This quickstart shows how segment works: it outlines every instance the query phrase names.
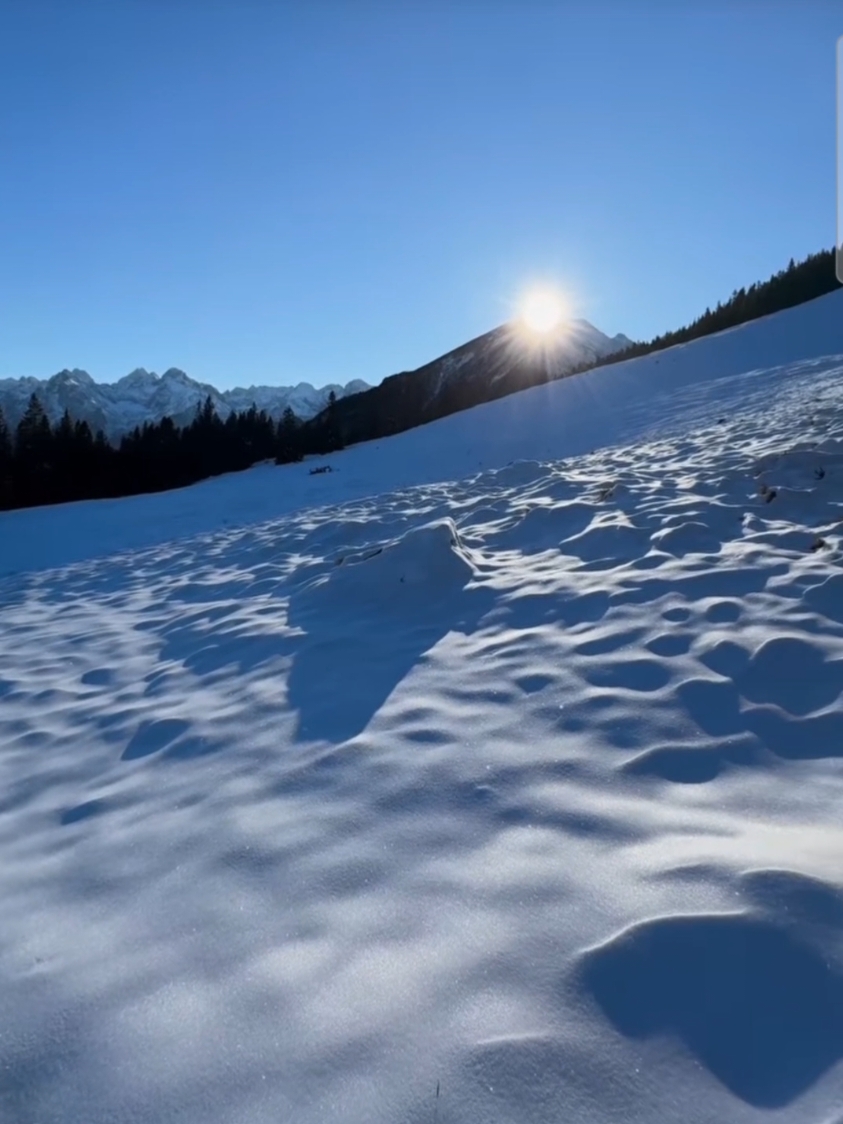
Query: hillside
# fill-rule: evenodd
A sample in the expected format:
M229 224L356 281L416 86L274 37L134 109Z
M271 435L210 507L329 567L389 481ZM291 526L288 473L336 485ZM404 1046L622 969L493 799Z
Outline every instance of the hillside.
M545 340L531 338L517 322L505 324L451 351L418 369L390 376L377 386L336 404L335 420L342 442L348 444L396 433L532 386L556 379L630 346L632 342L622 333L610 338L585 320L572 320L558 333Z
M684 1124L837 1121L843 1098L843 832L841 826L843 719L843 301L841 292L701 341L535 388L330 457L331 473L311 477L308 465L264 466L159 495L0 513L0 895L5 906L0 938L0 1119L25 1122L382 1124Z
M647 341L634 342L620 334L610 339L585 321L573 321L563 333L543 343L524 334L517 323L504 326L423 367L385 380L382 384L337 405L330 423L339 440L348 444L392 434L472 406L598 366L644 356L709 336L829 295L841 288L835 273L835 252L831 250L811 254L798 263L793 261L766 280L735 290L727 300L709 308L689 325L665 333ZM325 414L312 419L307 428L315 430L325 423Z
M10 384L15 411L26 401L24 414L10 426L0 408L0 510L156 492L188 485L223 473L243 470L267 458L286 464L341 447L343 426L336 415L345 399L337 396L331 386L312 392L308 415L322 402L328 405L309 423L294 412L309 396L278 388L254 387L220 394L193 381L177 370L160 377L139 370L113 386L97 385L83 372L64 372L27 397L27 381ZM540 345L509 325L453 352L418 372L385 381L375 397L376 403L396 385L411 388L403 396L404 407L411 406L405 429L420 423L433 412L451 413L461 403L496 395L517 362L528 356L532 362L542 361L543 378L556 377L628 343L621 335L611 340L582 320L566 326L556 339L542 338ZM141 416L144 420L117 441L108 442L99 423L108 425L112 434ZM78 419L79 413L95 417L96 437L88 422ZM363 418L370 416L371 399L363 396ZM343 390L353 398L360 384L349 383ZM277 417L281 402L287 402L281 417ZM58 424L51 420L62 410Z
M825 297L693 342L530 389L395 436L354 446L325 458L280 467L262 466L158 495L68 504L51 508L0 513L0 572L60 565L125 547L134 549L163 542L170 538L276 518L304 506L343 503L417 485L455 480L519 460L548 461L579 455L619 442L634 442L655 426L678 425L707 420L729 406L733 376L749 371L757 401L774 404L783 382L765 381L768 371L817 357L843 354L843 289ZM313 477L309 469L327 462L336 471ZM692 404L700 394L699 412Z

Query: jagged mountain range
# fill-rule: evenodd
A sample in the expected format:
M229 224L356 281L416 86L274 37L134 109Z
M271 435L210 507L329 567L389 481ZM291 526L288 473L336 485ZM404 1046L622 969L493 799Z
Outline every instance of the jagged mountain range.
M85 370L65 370L47 379L25 378L0 380L0 406L10 426L16 426L33 392L38 396L51 421L56 423L67 409L74 420L86 420L94 431L101 429L112 442L146 421L157 421L167 415L180 426L192 420L198 403L209 396L221 418L254 404L277 420L288 405L301 420L316 419L327 405L331 389L336 393L342 439L348 443L387 435L512 392L566 375L632 343L622 333L610 338L585 320L572 320L556 333L538 340L516 323L505 324L455 349L416 370L390 376L375 388L360 380L316 388L305 382L294 387L255 386L222 391L193 379L175 367L159 375L139 368L114 383L97 383Z
M184 425L193 418L197 404L210 395L218 414L224 418L234 411L248 410L253 403L277 420L288 404L299 418L306 419L319 413L327 403L331 389L339 398L368 389L368 384L360 380L316 388L305 382L292 387L276 386L256 386L220 391L208 384L197 382L176 367L159 375L139 368L114 383L98 383L84 370L64 370L48 379L26 378L0 380L0 405L8 423L13 427L19 421L33 392L37 395L52 422L57 422L67 408L74 420L86 420L94 431L101 429L112 442L140 424L170 416L177 425Z

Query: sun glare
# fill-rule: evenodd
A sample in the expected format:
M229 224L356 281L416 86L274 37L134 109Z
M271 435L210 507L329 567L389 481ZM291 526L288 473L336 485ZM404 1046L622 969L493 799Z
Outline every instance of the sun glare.
M531 332L541 335L547 334L559 326L565 317L566 311L565 303L559 294L550 289L542 289L531 290L524 298L521 307L521 319L523 323Z

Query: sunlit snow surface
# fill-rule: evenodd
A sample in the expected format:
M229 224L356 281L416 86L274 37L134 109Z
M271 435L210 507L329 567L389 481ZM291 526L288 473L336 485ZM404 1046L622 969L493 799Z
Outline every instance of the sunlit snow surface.
M839 1123L843 1090L843 332L835 356L795 363L741 375L710 364L712 340L695 345L702 360L671 390L654 358L507 400L332 459L333 473L310 478L307 466L267 467L163 496L0 516L0 782L0 1120L14 1122L248 1124L525 1124L748 1121ZM528 445L550 451L549 404L557 409L557 459L505 461ZM763 352L764 335L801 323L795 312L751 327ZM585 453L581 445L602 422L607 445ZM836 297L809 313L841 319ZM747 336L720 336L734 350Z

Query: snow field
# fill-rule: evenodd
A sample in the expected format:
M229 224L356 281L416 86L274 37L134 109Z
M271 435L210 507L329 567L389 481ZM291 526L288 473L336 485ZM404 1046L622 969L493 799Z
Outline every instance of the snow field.
M278 497L257 485L296 476L271 467L172 494L104 505L73 505L89 538L50 540L71 516L62 509L4 516L0 530L34 529L31 542L0 549L0 899L4 904L0 938L0 1119L14 1121L416 1124L837 1121L843 1097L843 825L843 578L843 359L830 357L648 390L637 413L632 398L605 396L606 445L569 459L505 461L521 437L462 415L383 444L334 457L336 472ZM461 479L423 479L425 430L432 478L469 455L439 436L463 419L490 465ZM376 495L375 464L397 487ZM323 482L339 502L312 506ZM576 426L558 418L561 447Z

